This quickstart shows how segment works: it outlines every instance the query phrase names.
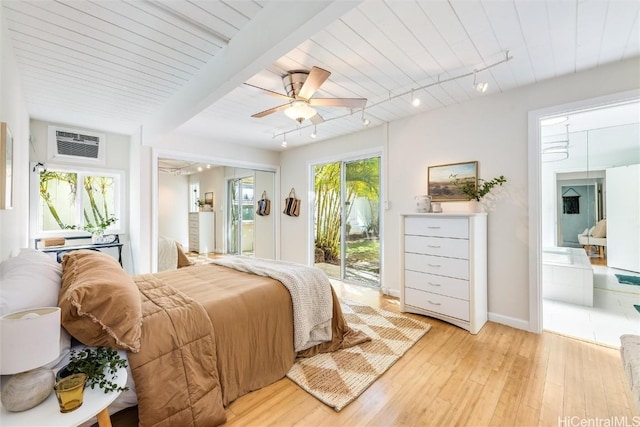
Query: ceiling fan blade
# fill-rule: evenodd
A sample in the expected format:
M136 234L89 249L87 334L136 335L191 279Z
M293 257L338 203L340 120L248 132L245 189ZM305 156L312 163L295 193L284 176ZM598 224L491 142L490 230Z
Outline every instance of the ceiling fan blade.
M317 113L309 119L314 125L320 124L320 123L324 122L324 120L321 115Z
M289 96L263 88L246 83L243 84L247 86L261 91L269 95L283 99L285 99L290 100L291 98Z
M327 80L331 73L328 71L314 66L311 70L302 87L297 95L302 98L306 99L310 99L323 83Z
M261 112L252 115L251 117L258 118L260 118L274 113L285 109L290 107L290 104L287 103Z
M315 98L309 100L309 104L313 106L345 107L355 109L363 108L366 106L367 98Z

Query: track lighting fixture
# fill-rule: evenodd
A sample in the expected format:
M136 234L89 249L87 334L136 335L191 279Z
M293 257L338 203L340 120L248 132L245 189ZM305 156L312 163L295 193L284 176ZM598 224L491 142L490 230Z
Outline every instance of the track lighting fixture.
M283 135L283 140L281 144L282 148L286 148L287 147L286 134L285 132Z
M416 97L415 96L413 91L412 89L411 96L412 101L411 102L414 107L418 107L419 106L421 102L420 98Z
M311 138L314 139L317 137L317 127L318 126L314 125L314 129L312 133L310 135Z
M477 75L477 71L474 71L474 80L473 85L477 92L484 93L488 88L488 83L486 82L478 82L476 81Z
M445 78L438 77L430 82L415 88L395 94L393 94L389 90L389 96L373 104L368 104L364 107L353 108L347 113L326 119L319 120L325 123L330 121L337 120L356 115L357 109L362 108L362 112L361 121L363 126L366 127L370 125L371 121L365 117L365 108L370 109L374 109L383 104L402 97L406 97L411 93L411 104L415 107L421 106L421 100L417 97L415 91L419 92L437 86L462 79L467 79L473 75L473 85L474 89L481 93L485 93L488 89L488 82L477 82L477 74L488 70L510 61L513 57L509 55L509 51L505 51L503 59L498 60L480 68L465 72ZM294 131L289 129L282 132L273 134L274 139L279 136ZM295 113L293 116L300 125L307 119L299 120L301 116ZM314 123L314 130L310 138L318 137ZM308 126L298 126L297 131ZM283 148L287 141L283 141ZM304 108L304 105L297 108Z
M364 107L362 110L362 122L363 126L368 127L370 124L371 123L369 119L365 117L364 112Z

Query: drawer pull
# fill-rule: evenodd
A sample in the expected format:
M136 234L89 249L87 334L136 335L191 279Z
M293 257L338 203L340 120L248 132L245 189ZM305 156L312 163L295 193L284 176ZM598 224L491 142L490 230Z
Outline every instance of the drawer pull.
M439 248L442 246L432 245L428 245L429 248Z
M432 286L440 287L442 285L437 283L428 282L429 285Z
M441 267L441 265L429 264L427 264L431 267L439 267L437 268Z
M438 226L429 226L426 228L431 229L439 229L442 227Z
M440 306L441 304L442 303L437 303L430 301L432 300L427 300L430 304Z

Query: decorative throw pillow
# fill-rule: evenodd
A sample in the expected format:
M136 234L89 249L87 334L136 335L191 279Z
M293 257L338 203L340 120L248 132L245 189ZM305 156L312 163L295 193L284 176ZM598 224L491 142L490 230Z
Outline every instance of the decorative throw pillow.
M606 237L606 219L601 219L596 225L592 232L592 237L597 238L602 238Z
M58 303L62 310L62 324L70 334L84 344L96 346L105 346L134 352L138 352L140 348L142 317L141 298L137 287L130 276L126 273L115 259L105 253L88 250L72 251L65 255L62 262L63 274Z

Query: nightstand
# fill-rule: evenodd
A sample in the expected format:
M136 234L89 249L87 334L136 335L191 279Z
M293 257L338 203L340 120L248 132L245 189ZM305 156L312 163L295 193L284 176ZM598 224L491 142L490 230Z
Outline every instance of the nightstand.
M51 426L70 427L77 426L97 416L99 427L111 427L110 416L107 408L122 392L112 392L106 393L97 386L93 389L87 387L84 393L83 404L76 410L66 413L61 413L55 394L53 390L46 400L34 408L21 412L10 412L1 406L0 423L3 427L24 426L38 426L47 427ZM116 374L117 378L114 382L120 387L124 387L127 380L127 372L125 368L120 368Z

